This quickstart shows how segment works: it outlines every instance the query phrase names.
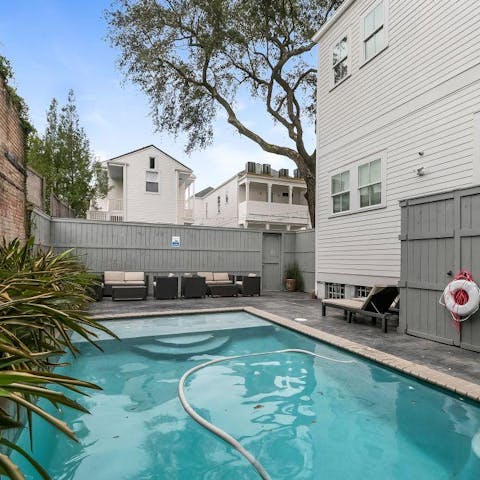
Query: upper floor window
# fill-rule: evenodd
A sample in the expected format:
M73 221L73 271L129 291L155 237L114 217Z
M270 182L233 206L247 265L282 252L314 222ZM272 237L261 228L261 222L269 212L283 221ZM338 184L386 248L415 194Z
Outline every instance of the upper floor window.
M332 176L332 183L331 187L332 197L333 213L337 213L347 211L350 209L350 185L349 187L350 179L350 171L346 171Z
M228 205L229 201L228 192L226 192L225 197L225 204Z
M348 74L348 51L347 36L344 36L339 42L334 45L332 54L333 66L333 84L335 85L345 78Z
M147 171L146 174L146 190L147 192L151 192L158 193L159 189L158 178L158 172L153 172Z
M205 203L205 218L208 218L208 203Z
M221 205L221 197L219 196L217 196L217 213L220 213Z
M366 61L378 54L386 45L385 18L386 15L384 2L383 0L369 11L363 19L363 37L364 59Z
M151 169L155 169L155 157L149 157L149 168Z
M360 202L360 208L381 204L382 200L381 165L381 159L376 159L368 163L358 166L358 183Z

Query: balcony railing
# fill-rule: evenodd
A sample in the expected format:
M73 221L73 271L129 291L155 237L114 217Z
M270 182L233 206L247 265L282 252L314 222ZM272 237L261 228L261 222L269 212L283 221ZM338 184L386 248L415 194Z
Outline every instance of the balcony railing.
M280 223L304 225L307 226L309 222L309 214L307 205L302 205L249 200L239 203L239 222L250 221L270 223Z

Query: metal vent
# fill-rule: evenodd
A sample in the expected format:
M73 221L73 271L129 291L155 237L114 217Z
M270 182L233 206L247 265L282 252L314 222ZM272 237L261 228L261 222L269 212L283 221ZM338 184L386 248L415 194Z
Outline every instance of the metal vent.
M279 172L279 177L288 177L289 175L289 170L287 169L280 169Z
M301 177L302 179L302 176L298 168L296 169L294 169L293 174L294 178L300 179Z
M255 162L247 162L246 167L247 174L248 173L255 173L256 171L256 166Z
M262 167L262 173L265 175L270 175L271 173L271 165L269 164L263 164Z

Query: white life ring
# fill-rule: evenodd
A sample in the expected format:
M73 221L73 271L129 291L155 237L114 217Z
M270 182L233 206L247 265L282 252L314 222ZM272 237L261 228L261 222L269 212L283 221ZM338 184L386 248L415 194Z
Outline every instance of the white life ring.
M461 317L469 317L479 309L480 297L480 290L475 282L466 280L454 280L447 285L443 293L443 297L445 306L451 313ZM464 290L468 296L468 301L463 305L457 304L455 301L455 293L460 290Z

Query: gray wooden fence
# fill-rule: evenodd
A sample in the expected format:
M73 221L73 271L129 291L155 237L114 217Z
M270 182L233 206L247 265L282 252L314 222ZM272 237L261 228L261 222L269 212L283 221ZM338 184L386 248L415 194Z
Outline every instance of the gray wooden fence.
M144 271L151 276L171 273L180 274L185 272L206 271L226 271L240 275L252 272L262 275L263 231L257 230L192 226L104 222L81 219L59 218L51 218L35 210L32 214L32 233L36 238L36 243L53 247L57 252L73 248L90 270L97 272L116 270ZM282 233L281 271L290 262L296 260L301 267L305 280L305 291L314 289L314 231L302 231ZM180 237L180 247L172 246L172 237Z
M461 333L456 329L448 312L438 301L445 287L459 270L464 269L471 271L475 280L480 281L480 187L459 190L401 201L401 278L400 282L401 300L400 329L410 334L450 344L457 345L470 350L480 351L480 314L478 313L462 324Z

